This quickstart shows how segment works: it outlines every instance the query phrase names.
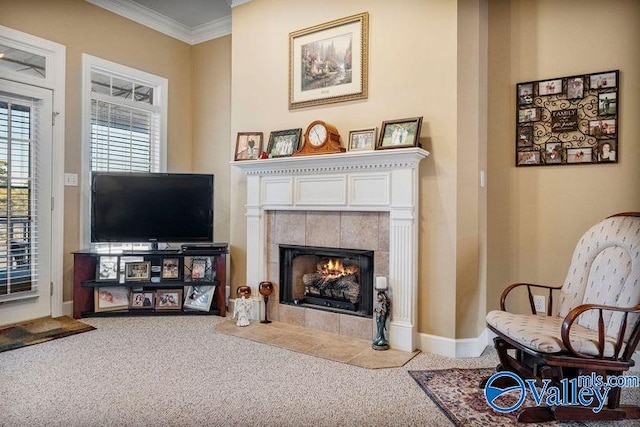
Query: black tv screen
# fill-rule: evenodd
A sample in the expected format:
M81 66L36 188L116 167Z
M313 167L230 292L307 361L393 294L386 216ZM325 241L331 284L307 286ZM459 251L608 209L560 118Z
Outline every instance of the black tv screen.
M94 172L92 176L91 207L91 242L213 242L213 195L214 176L205 174L136 173Z

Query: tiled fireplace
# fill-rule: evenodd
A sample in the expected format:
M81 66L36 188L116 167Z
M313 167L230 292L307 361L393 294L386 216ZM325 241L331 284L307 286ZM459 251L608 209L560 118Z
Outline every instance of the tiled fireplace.
M274 296L269 301L269 319L370 339L374 333L374 322L370 309L373 303L373 291L370 286L361 300L368 307L349 310L348 303L343 307L320 307L324 302L320 300L317 307L293 301L283 301L280 265L281 246L308 246L326 249L323 258L334 248L373 253L373 280L378 276L387 276L392 306L389 339L392 348L411 352L416 348L418 233L418 164L429 153L419 148L400 149L236 162L231 163L242 169L247 177L247 242L247 282L251 286L262 317L265 311L257 290L258 282L268 279L275 284ZM313 278L314 270L312 265L305 274L308 282ZM318 264L319 258L307 258L306 262ZM347 301L351 298L347 293L343 300Z

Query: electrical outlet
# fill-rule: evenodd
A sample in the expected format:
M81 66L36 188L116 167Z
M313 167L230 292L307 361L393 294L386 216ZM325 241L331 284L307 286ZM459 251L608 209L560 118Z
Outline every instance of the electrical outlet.
M535 294L533 298L534 300L534 304L536 312L542 312L542 313L546 312L545 296L536 295Z

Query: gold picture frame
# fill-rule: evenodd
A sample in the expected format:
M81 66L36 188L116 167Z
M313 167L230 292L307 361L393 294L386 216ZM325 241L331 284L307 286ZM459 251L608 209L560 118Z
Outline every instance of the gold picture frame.
M289 34L289 110L325 104L368 98L368 13L365 12L293 32Z

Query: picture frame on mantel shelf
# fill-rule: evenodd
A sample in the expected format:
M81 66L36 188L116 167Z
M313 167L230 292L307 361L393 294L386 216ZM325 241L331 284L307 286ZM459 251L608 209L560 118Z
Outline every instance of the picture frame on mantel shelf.
M300 143L302 128L296 128L298 129L293 129L274 131L271 132L269 142L267 148L267 153L270 158L287 157L291 156L295 152L297 151Z
M385 121L382 124L380 135L376 148L377 150L402 148L419 146L421 127L423 116L411 118Z
M289 33L289 110L326 104L368 98L368 13L366 12Z
M237 137L234 161L251 160L257 160L262 152L263 138L263 132L238 132Z
M377 128L368 129L356 130L350 131L349 136L348 151L363 151L374 150L377 140Z

